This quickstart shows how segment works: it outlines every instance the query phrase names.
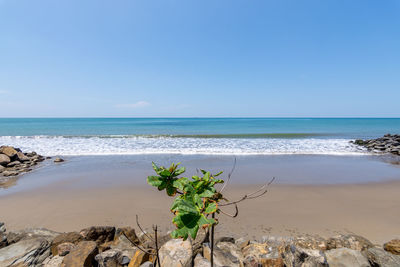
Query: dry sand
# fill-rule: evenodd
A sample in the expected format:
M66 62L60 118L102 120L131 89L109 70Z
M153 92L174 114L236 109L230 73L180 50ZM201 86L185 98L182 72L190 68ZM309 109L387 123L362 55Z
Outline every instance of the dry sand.
M235 220L221 215L220 224L217 231L219 235L245 236L257 239L264 235L279 235L316 234L327 237L340 233L356 233L380 244L390 239L400 237L400 182L387 182L356 185L322 185L318 186L306 185L285 185L273 184L270 188L269 193L261 198L239 204L240 214ZM138 214L143 225L149 227L153 224L159 224L164 231L171 229L172 214L168 211L173 199L148 186L138 185L121 185L87 189L67 188L61 183L26 192L20 192L0 197L0 221L4 221L9 230L13 230L32 227L43 227L58 231L75 231L91 225L100 225L135 226L135 215ZM233 185L226 192L227 197L233 200L250 191L254 190L256 186Z

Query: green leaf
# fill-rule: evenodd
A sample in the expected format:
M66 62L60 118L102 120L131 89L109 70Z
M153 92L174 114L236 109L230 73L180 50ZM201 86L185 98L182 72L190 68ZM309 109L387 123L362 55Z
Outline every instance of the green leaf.
M180 213L199 213L198 207L197 209L195 205L192 201L185 200L180 198L177 198L174 202L171 208L172 211L177 211Z
M185 172L185 167L182 167L180 168L176 170L175 169L174 176L177 176Z
M218 208L218 206L216 202L212 202L208 204L204 211L207 214L211 214L216 212Z
M160 168L153 162L152 161L152 166L154 170L158 175L160 171Z
M213 196L215 193L215 189L211 187L212 188L204 190L201 194L198 195L201 197L205 197L209 198Z
M162 183L158 186L158 190L160 191L164 190L167 186L168 183L166 181L162 181Z
M163 181L161 177L157 176L148 176L147 180L148 184L149 184L156 187L160 186Z
M183 191L185 186L188 182L188 179L185 177L181 177L183 178L180 178L176 180L174 180L172 184L173 184L173 186Z
M166 178L171 176L171 173L167 170L166 169L162 170L159 174L163 177L167 177Z
M203 180L208 181L209 181L210 176L210 172L206 172L205 174L204 172Z
M167 193L169 196L173 196L175 195L177 190L176 189L176 188L172 186L172 183L167 183L166 188Z
M220 171L220 172L214 175L214 177L216 177L222 174L223 172L224 171Z

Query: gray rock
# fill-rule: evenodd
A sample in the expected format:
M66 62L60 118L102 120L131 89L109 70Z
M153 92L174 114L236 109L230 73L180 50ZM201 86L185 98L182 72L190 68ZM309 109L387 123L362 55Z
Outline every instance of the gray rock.
M4 232L2 233L6 232L5 224L2 222L0 222L0 232Z
M298 266L307 267L305 266L311 267L311 266L315 267L319 267L328 266L327 261L325 255L322 251L315 249L306 249L298 246L292 245L287 245L282 253L283 261L286 266Z
M214 263L215 267L230 266L234 267L238 267L242 265L241 264L240 260L228 252L223 250L216 246L215 245L213 254L214 256ZM203 254L205 258L209 261L211 261L211 251L209 243L205 243L203 246Z
M4 232L0 232L0 249L7 246L8 245L7 236Z
M80 231L80 235L86 240L90 241L94 241L99 245L113 240L115 235L116 229L115 227L109 226L93 226L88 228L87 228Z
M27 229L19 231L13 231L8 233L7 236L8 242L9 244L13 244L19 242L19 241L34 238L39 238L37 237L43 238L50 242L56 237L59 233L43 228L37 228L35 229Z
M6 168L4 166L0 165L0 173L2 173Z
M23 266L36 266L41 264L50 254L50 242L44 238L40 237L35 238L30 238L20 241L19 242L0 249L0 266L6 266L13 265L17 266L19 264Z
M7 177L10 176L16 176L20 173L18 171L12 170L6 170L2 172L2 175Z
M392 267L396 267L400 266L400 256L398 255L390 254L392 253L387 252L381 248L376 248L374 247L364 251L363 253L367 258L371 264L373 266Z
M226 242L235 243L235 238L231 237L221 237L217 239L215 243L216 244L218 244L220 242Z
M118 258L121 252L122 251L120 251L116 249L109 249L111 250L107 250L95 256L95 259L98 263L99 267L118 267L119 263L118 262Z
M144 263L139 266L141 267L154 267L153 263L148 261L144 262Z
M369 267L371 266L368 261L366 257L359 251L346 248L340 248L338 249L334 249L326 251L325 253L327 261L330 267L346 267L350 266L355 267Z
M180 239L171 239L162 246L159 251L159 254L161 266L170 266L183 267L187 267L191 266L192 258L192 245L190 240L184 241Z
M4 154L0 154L0 165L5 166L9 163L11 162L10 157L8 157L8 156Z

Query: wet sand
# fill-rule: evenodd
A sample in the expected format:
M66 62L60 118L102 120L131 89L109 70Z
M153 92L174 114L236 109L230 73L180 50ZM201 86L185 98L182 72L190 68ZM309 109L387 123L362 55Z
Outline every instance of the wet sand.
M143 225L149 227L153 224L159 224L163 232L172 229L170 207L173 199L143 183L135 182L144 179L142 173L150 174L148 169L144 170L136 164L130 180L123 178L124 171L106 167L88 170L74 165L74 158L68 163L54 167L45 167L17 182L16 186L3 190L0 196L0 220L5 222L9 230L13 230L32 227L43 227L58 231L75 231L91 225L100 225L135 226L135 216L138 214ZM278 182L271 185L268 194L260 198L239 204L239 216L235 219L221 215L218 235L245 236L256 239L264 235L282 235L315 234L327 237L340 233L353 233L361 235L379 244L391 239L400 237L400 193L400 181L376 181L365 183L329 184L280 184L278 172ZM235 181L226 191L226 196L231 200L239 199L243 194L256 190L260 180L256 179L247 183ZM38 187L24 188L34 181L48 181ZM231 158L225 165L217 161L210 165L220 165L222 169L230 169ZM238 167L241 171L234 172L240 174L243 170L244 163L238 161ZM252 166L256 171L260 171L258 164ZM321 170L316 175L321 175L329 170ZM398 167L394 167L394 176L399 171ZM126 162L126 168L132 169L131 165ZM188 164L198 165L199 160ZM90 167L93 162L87 162L86 166ZM297 168L292 173L300 172ZM56 174L65 175L59 178ZM18 186L25 190L17 190Z

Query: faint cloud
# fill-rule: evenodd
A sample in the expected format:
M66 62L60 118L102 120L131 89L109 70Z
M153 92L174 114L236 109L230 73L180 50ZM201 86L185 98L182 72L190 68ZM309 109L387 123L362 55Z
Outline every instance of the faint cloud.
M114 106L117 108L141 108L146 107L150 105L150 103L146 101L138 101L138 102L130 104L118 104Z
M0 94L8 94L8 91L4 90L0 90Z

